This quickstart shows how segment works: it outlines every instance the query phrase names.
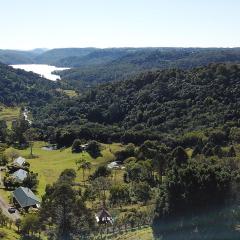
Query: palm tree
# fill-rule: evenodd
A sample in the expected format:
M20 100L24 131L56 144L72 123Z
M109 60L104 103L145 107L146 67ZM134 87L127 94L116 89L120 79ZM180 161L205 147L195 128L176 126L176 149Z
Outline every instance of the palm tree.
M89 178L92 165L91 162L87 161L86 160L85 166L87 170L88 168L88 174L89 172L88 176Z
M78 170L82 169L83 175L83 184L85 181L85 175L86 163L87 161L86 160L82 158L82 159L76 161L76 163L78 166Z

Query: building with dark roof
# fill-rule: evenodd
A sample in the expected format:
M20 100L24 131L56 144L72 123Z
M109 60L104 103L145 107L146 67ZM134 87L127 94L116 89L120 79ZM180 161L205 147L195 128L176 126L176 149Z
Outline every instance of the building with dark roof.
M102 224L111 223L112 225L113 221L112 216L110 214L105 208L101 208L103 209L97 213L95 217L96 217L96 219L97 223Z
M13 197L15 202L22 208L36 207L37 206L41 203L40 201L29 188L20 187L13 191Z

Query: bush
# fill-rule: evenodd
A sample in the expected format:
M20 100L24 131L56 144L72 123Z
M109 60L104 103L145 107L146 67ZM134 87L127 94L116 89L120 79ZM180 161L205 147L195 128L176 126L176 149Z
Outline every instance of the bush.
M139 182L134 185L134 190L133 188L134 194L135 196L137 201L143 202L146 203L149 199L150 201L151 195L151 189L148 183L146 182Z
M96 170L93 175L90 176L91 179L95 179L99 177L107 177L111 174L111 170L109 169L105 166L99 166Z
M87 146L86 149L86 150L90 155L91 157L96 158L100 156L101 156L101 147L100 143L99 143L96 141L90 141Z
M80 139L75 139L72 145L72 153L79 153L83 151L81 150L83 150L81 146L81 142Z

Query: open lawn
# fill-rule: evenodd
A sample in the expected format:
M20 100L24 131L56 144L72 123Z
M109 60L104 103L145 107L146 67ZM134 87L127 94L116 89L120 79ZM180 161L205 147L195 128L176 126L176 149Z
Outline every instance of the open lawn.
M78 93L77 92L73 90L69 90L57 89L58 91L65 94L71 98L72 97L78 96Z
M17 234L15 230L6 228L0 228L0 235L1 237L1 234L4 234L4 237L2 238L0 237L0 239L8 240L12 240L19 239L20 236Z
M47 144L43 142L35 142L33 149L33 154L37 157L32 159L26 159L30 164L30 170L34 172L38 173L39 184L38 191L38 195L42 196L45 190L45 186L52 183L56 181L60 174L64 169L71 168L77 170L76 160L83 158L91 162L92 165L91 174L98 166L107 164L109 162L114 160L114 155L113 153L122 148L120 144L102 145L103 149L101 152L102 156L94 159L87 153L73 154L70 148L59 150L48 151L41 148ZM28 158L30 152L29 148L24 150L18 150L19 154L24 157ZM77 173L77 177L76 181L78 182L82 181L82 172L80 169ZM86 180L89 174L87 170L85 174L85 178ZM11 151L10 147L7 151Z
M104 235L102 239L106 239L121 240L152 240L154 239L151 227L145 227L147 228L138 229L129 231L125 233L122 232L121 234L110 236L106 237ZM101 238L97 238L95 239L99 239Z
M0 106L0 120L5 120L7 123L8 127L10 127L12 121L17 119L19 115L20 111L20 108L18 107L6 107Z

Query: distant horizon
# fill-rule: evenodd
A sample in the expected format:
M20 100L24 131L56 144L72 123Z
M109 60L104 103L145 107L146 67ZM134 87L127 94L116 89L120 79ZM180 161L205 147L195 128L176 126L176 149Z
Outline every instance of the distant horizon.
M97 47L93 46L79 47L74 46L72 47L54 47L50 48L44 47L37 47L28 49L20 48L1 48L1 46L0 45L0 50L20 51L30 51L39 50L43 50L47 51L55 49L83 49L87 48L100 49L118 49L131 48L135 49L148 48L171 48L188 49L192 49L190 48L197 49L229 49L240 48L240 46L226 47L228 46L210 46L206 47L196 46L183 47L179 46L141 46L137 47L129 46L111 47Z

